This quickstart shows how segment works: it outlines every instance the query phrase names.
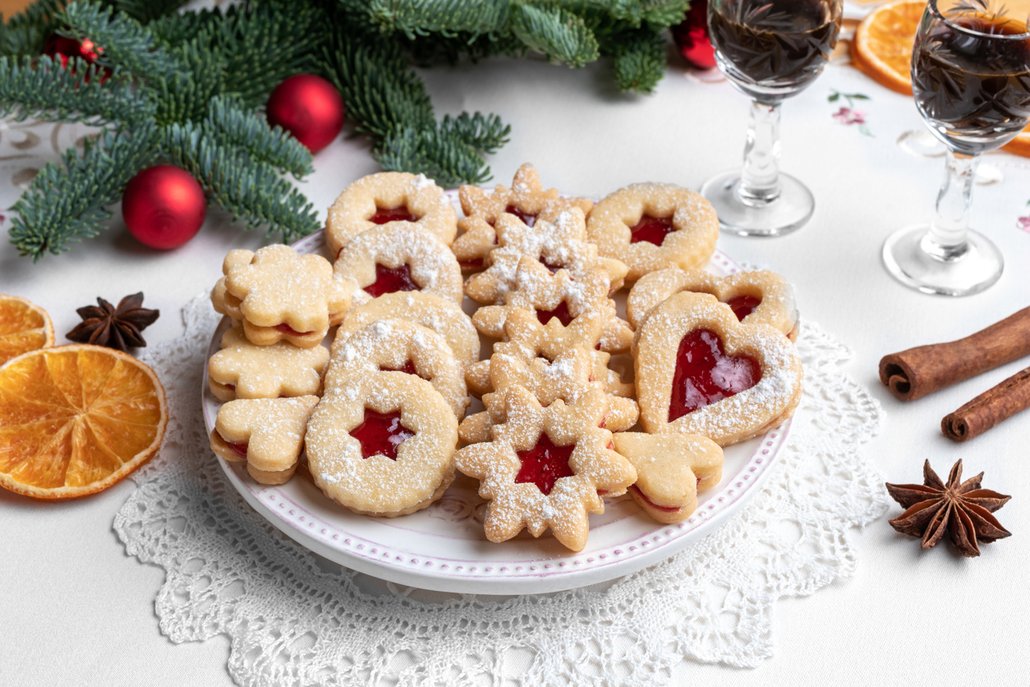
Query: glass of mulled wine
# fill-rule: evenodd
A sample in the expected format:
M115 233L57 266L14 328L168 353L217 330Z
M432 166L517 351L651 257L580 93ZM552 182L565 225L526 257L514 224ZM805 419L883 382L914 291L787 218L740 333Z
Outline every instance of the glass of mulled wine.
M937 198L936 213L930 223L901 229L889 236L883 245L883 260L889 272L902 283L924 292L958 296L978 293L995 283L1003 272L1003 259L997 247L983 235L968 228L971 196L979 154L1002 146L1016 136L1030 117L1030 0L930 0L922 18L913 48L912 79L916 105L929 129L947 148L946 176Z
M710 0L708 6L709 31L719 68L738 89L752 98L751 116L746 138L743 169L718 175L705 183L700 191L716 208L723 231L748 236L779 236L799 228L810 218L814 209L814 196L802 182L778 170L780 103L808 87L822 71L836 44L841 25L843 0Z

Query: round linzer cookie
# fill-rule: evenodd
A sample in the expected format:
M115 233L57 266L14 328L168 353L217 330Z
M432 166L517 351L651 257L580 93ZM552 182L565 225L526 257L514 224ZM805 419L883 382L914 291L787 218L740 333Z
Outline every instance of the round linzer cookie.
M399 172L383 172L363 177L355 181L344 190L329 209L325 233L327 246L332 256L337 256L350 240L372 227L396 223L415 225L433 235L445 244L450 245L457 231L457 221L453 206L441 188L425 176Z
M701 269L687 270L668 268L642 276L631 289L627 298L627 315L632 326L637 329L651 310L672 295L682 291L711 294L729 307L740 321L750 324L765 324L780 330L792 340L796 339L799 327L798 312L792 286L772 271L760 270L742 272L722 277L716 276Z
M285 342L278 343L268 346L258 346L250 343L243 334L240 325L236 324L225 332L221 341L221 349L208 360L209 387L213 395L221 401L230 401L235 399L270 398L316 395L320 392L323 374L329 359L329 352L325 347L299 348Z
M430 383L413 375L400 372L380 372L338 393L327 393L318 404L308 424L306 446L309 470L316 485L331 499L356 512L383 517L400 516L423 509L441 497L454 477L454 457L457 444L457 420L452 410Z
M479 494L488 501L484 523L486 537L493 542L507 541L526 528L535 538L550 529L558 541L573 551L583 550L589 531L589 514L604 512L602 496L620 496L637 478L631 463L612 449L612 433L599 426L607 407L603 392L594 388L568 404L559 400L546 407L541 406L532 393L521 387L511 387L503 392L505 421L493 427L491 441L468 446L457 452L456 463L459 471L480 481Z
M518 264L525 257L538 261L552 271L567 269L574 279L596 271L607 275L610 282L609 292L614 292L621 288L627 271L626 265L617 260L599 255L597 246L586 240L585 218L580 208L571 208L560 213L554 223L539 218L532 228L511 214L501 215L496 224L497 247L490 252L485 260L488 266L484 271L470 277L465 285L466 295L482 304L500 303L508 291L514 288Z
M434 294L461 305L463 298L463 287L461 271L453 254L445 244L431 234L412 223L392 223L369 229L352 239L342 250L334 265L336 277L352 279L358 287L354 294L354 303L362 303L387 293L417 291Z
M458 222L462 232L454 241L452 248L463 270L467 272L474 272L483 268L488 255L498 243L495 227L500 218L506 214L513 215L531 229L538 220L552 222L556 221L560 213L571 208L578 208L584 215L589 213L594 203L586 198L561 197L557 189L544 189L537 170L528 162L519 167L515 174L510 188L499 185L492 190L470 185L459 187L459 198L465 217Z
M587 224L589 239L598 246L602 254L623 261L628 267L627 281L633 281L650 272L669 267L688 269L705 265L714 253L719 231L718 218L713 207L703 196L687 189L668 184L642 183L628 186L613 193L597 204L591 212Z
M261 484L276 485L286 483L294 473L304 445L306 427L308 419L319 400L317 396L310 395L291 398L257 399L245 399L230 401L220 407L210 440L212 449L215 454L230 462L246 462L248 472L253 479Z
M397 371L411 374L430 382L450 406L458 419L462 418L469 403L463 369L447 342L441 335L421 325L399 319L387 319L374 322L348 336L337 349L330 368L326 375L326 393L341 393L361 380L373 377L380 371Z
M794 345L780 331L766 325L741 323L729 308L709 294L682 292L673 295L654 309L641 326L634 347L637 394L642 426L650 433L676 432L703 435L724 446L744 441L780 424L792 414L800 399L802 390L802 366Z
M336 358L343 342L353 333L379 320L399 319L421 325L439 334L445 339L463 368L477 361L479 357L480 345L479 335L470 318L455 304L432 294L420 292L396 292L383 295L348 311L336 334L331 350L331 357Z

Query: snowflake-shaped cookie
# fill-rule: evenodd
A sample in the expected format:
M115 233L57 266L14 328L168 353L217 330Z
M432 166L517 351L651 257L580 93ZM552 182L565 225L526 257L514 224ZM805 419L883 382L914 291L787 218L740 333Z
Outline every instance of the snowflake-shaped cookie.
M560 400L544 408L529 391L520 387L512 387L503 392L506 421L493 427L493 441L466 446L457 453L456 464L459 471L480 481L479 494L488 501L484 524L487 539L496 542L507 541L526 528L535 538L550 529L558 541L573 551L579 551L585 546L589 530L589 513L603 513L604 505L600 493L613 496L621 494L636 480L636 473L631 463L610 448L612 433L598 426L604 415L607 404L602 391L593 389L568 404Z

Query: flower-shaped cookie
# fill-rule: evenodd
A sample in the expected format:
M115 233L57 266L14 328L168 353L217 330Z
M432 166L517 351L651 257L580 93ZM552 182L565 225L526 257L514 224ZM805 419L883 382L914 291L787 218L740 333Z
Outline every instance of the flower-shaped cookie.
M580 318L600 318L602 326L598 340L580 343L590 346L598 345L602 351L615 352L626 350L632 342L633 332L629 324L617 317L614 301L609 298L609 281L604 272L594 269L574 279L570 272L560 269L554 274L544 265L530 258L524 258L519 262L514 288L505 294L505 305L482 306L473 317L473 322L482 334L495 338L502 336L507 317L516 310L525 310L536 314L538 326L551 329L556 333L575 326Z
M321 346L310 348L298 348L284 342L266 346L256 346L245 339L240 326L236 325L226 331L221 340L221 349L211 357L208 363L209 387L214 396L220 400L287 397L317 395L321 389L322 377L329 359L329 351Z
M283 245L270 245L253 252L242 250L231 250L224 261L226 303L222 304L227 314L237 307L243 318L244 332L249 341L258 345L271 345L284 339L300 347L316 347L325 336L331 324L339 320L350 304L353 283L334 277L332 267L322 256L297 253L293 248ZM239 302L230 307L227 299L230 295Z
M353 279L359 288L354 295L354 303L362 303L384 294L403 291L420 291L437 295L460 305L463 298L461 271L453 254L445 244L422 228L410 223L392 223L367 230L352 239L342 250L334 265L335 274L339 277Z
M640 329L634 347L637 392L642 426L651 433L676 432L705 435L723 447L751 438L784 421L792 414L800 399L802 388L802 366L794 345L779 331L765 325L740 323L731 310L711 295L682 292L670 297L648 315Z
M356 512L385 517L404 515L425 508L442 495L454 477L454 458L457 441L457 421L452 410L429 382L404 372L381 372L337 393L326 393L309 420L306 442L308 466L315 484L331 499Z
M496 224L498 246L489 253L486 262L490 265L486 270L469 278L465 286L467 295L480 303L498 303L515 284L518 264L524 256L545 264L551 271L566 269L576 279L594 270L599 270L608 276L610 283L609 291L613 292L621 288L627 269L625 265L617 260L599 256L597 246L586 240L586 227L583 212L578 208L571 208L560 213L553 223L540 218L531 228L511 214L501 215Z
M403 371L429 381L451 407L457 418L463 417L469 401L462 367L444 338L432 330L415 323L397 319L387 319L376 321L350 335L338 346L326 378L326 394L339 393L360 380L374 377L379 371Z
M479 360L480 338L470 318L455 304L432 294L420 292L396 292L381 296L350 310L339 327L331 349L331 356L336 357L340 346L351 334L379 320L388 319L400 319L421 325L441 335L446 340L463 368Z
M604 505L599 492L613 496L621 494L636 480L636 472L628 461L609 447L612 441L611 432L598 426L606 410L604 393L594 388L568 404L559 400L545 408L524 388L512 387L504 391L505 421L492 428L493 441L469 445L458 452L455 463L461 472L480 481L479 494L488 501L484 525L487 538L495 543L511 539L524 528L537 538L549 528L560 543L577 552L585 546L589 530L589 513L603 513Z
M291 398L257 399L244 399L231 401L221 406L210 438L212 450L219 456L230 462L246 461L248 473L259 483L272 485L286 483L294 474L303 446L308 419L319 400L317 396L310 395Z
M602 254L623 261L628 267L627 281L634 281L649 272L668 267L695 268L706 264L714 251L719 231L719 224L715 210L703 196L683 188L666 184L643 183L631 185L613 193L597 204L591 213L588 222L589 239L598 246Z
M637 472L637 482L629 488L629 492L641 508L656 521L667 524L684 521L696 510L698 493L707 490L719 482L722 475L723 451L719 445L704 436L683 434L651 434L635 432L614 433L613 440L615 449L633 464Z
M593 204L589 199L561 197L556 189L544 189L536 169L530 163L525 163L516 171L510 188L498 185L492 191L476 186L462 186L459 190L459 197L465 217L458 222L462 232L453 243L452 248L464 271L477 271L483 267L485 258L498 243L494 227L503 214L513 215L532 228L537 220L555 221L561 212L574 207L578 208L585 214L589 213Z
M793 340L797 338L798 314L792 286L778 275L766 270L747 271L720 277L700 269L688 270L668 268L645 275L638 280L627 297L627 316L633 327L638 328L648 313L657 305L675 293L686 291L711 294L730 307L740 321L750 324L766 324L780 330Z
M448 245L453 241L457 230L456 218L453 206L441 188L425 176L399 172L384 172L361 177L346 188L329 209L325 234L327 246L332 256L337 256L350 240L372 227L395 223L414 225L428 232Z

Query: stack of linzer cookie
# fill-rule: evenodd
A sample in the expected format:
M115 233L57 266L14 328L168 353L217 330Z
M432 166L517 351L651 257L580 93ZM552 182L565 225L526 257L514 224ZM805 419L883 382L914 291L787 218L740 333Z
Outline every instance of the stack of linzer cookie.
M292 477L303 452L313 481L328 497L355 512L387 517L416 512L440 498L458 471L479 481L479 494L486 500L485 531L490 541L506 541L525 529L536 537L549 530L566 547L580 551L587 541L590 514L603 512L605 499L630 492L645 513L661 523L682 522L697 508L697 493L719 483L725 446L757 436L787 419L800 401L802 370L794 345L798 316L790 286L772 272L756 271L718 278L702 270L714 252L719 224L711 205L692 191L669 185L639 184L620 189L597 204L543 188L534 168L524 164L509 188L460 188L461 219L444 191L426 177L400 173L375 174L355 181L330 208L324 239L333 262L279 245L229 253L212 297L216 310L233 320L209 366L210 391L222 401L211 443L216 453L229 461L246 461L249 474L260 483L279 484ZM613 296L627 288L625 320ZM471 414L469 392L482 401ZM321 344L336 326L329 352Z

